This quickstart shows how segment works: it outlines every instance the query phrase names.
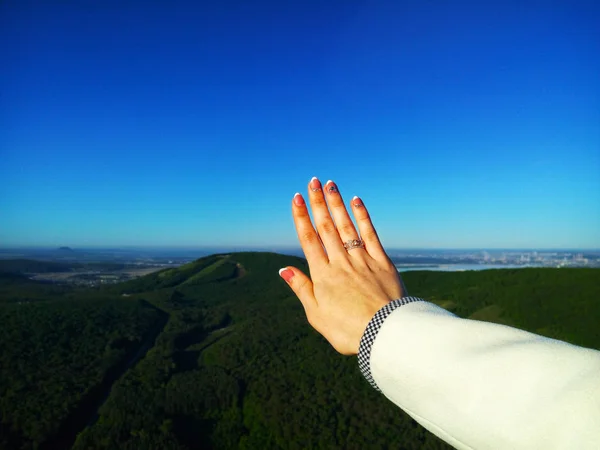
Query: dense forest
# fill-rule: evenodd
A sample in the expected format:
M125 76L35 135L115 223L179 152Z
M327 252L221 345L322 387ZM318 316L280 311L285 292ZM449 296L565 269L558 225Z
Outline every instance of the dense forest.
M63 434L77 422L75 415L81 413L93 401L96 390L111 377L111 371L133 354L147 335L158 324L163 313L155 308L138 300L126 301L119 299L90 299L82 297L40 302L23 301L0 304L0 412L2 419L0 426L0 446L7 448L28 448L49 442Z
M169 269L117 285L90 290L36 283L16 274L0 275L0 414L0 449L59 448L92 449L146 449L241 448L246 449L359 448L440 449L449 448L370 387L359 373L355 358L338 355L329 344L308 326L301 306L276 272L284 265L307 266L300 258L266 253L241 253L206 257L176 269ZM600 348L600 271L592 269L521 269L472 272L410 272L403 275L411 295L423 296L463 317L504 323L585 346Z

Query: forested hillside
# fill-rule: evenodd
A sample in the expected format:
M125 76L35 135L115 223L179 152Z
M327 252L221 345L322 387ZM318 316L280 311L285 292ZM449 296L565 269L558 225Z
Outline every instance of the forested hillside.
M2 439L0 448L65 448L70 439L58 439L55 433L68 433L69 414L86 409L77 406L85 392L121 361L127 349L139 348L145 336L161 331L146 355L117 378L97 417L90 412L72 448L78 449L140 449L241 448L250 449L359 448L440 449L449 448L365 383L358 370L355 357L341 357L307 324L301 305L276 272L284 265L306 266L300 258L266 253L241 253L206 257L176 269L170 269L101 290L59 291L64 288L50 286L44 302L43 288L16 277L0 283L0 295L8 299L0 307L3 328L0 332L2 378L0 382ZM599 271L582 269L524 269L458 273L410 272L403 276L411 294L425 297L462 316L505 323L599 349L600 297Z
M587 347L600 348L600 269L572 268L553 269L539 268L527 269L510 269L458 272L410 272L403 275L411 294L421 296L463 317L506 324L537 333Z
M53 442L66 434L75 433L80 414L91 414L100 394L101 385L110 379L114 371L132 356L153 328L160 324L162 312L138 300L128 301L107 298L102 300L80 297L61 300L50 300L42 302L23 301L0 304L0 412L2 420L0 424L0 447L5 448L34 448L40 444Z

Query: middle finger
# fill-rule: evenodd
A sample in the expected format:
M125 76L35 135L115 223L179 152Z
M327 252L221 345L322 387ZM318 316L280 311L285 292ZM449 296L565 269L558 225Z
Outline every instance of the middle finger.
M334 258L346 257L346 252L343 246L340 236L332 219L325 199L321 183L315 176L309 183L309 198L315 224L320 237L328 255L330 260Z

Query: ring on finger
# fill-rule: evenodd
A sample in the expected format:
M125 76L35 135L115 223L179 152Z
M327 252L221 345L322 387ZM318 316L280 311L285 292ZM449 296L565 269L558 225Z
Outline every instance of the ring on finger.
M349 251L356 248L365 248L364 240L360 239L353 239L344 242L343 245L346 251Z

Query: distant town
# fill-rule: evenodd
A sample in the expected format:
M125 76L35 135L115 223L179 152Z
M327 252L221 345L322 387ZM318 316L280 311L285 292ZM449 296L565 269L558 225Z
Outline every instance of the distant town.
M258 248L230 249L74 249L66 247L55 249L0 249L0 272L12 272L25 274L31 279L46 282L92 287L119 283L140 277L163 269L176 267L213 253L226 253L245 250L261 251L272 251L295 256L303 256L301 249L262 249ZM543 267L561 268L574 267L600 268L600 250L439 250L425 249L421 250L391 249L388 253L399 272L415 270L454 271Z
M579 250L571 251L549 250L438 250L408 251L397 250L388 252L399 271L406 270L445 270L450 271L537 267L551 267L555 268L574 267L600 268L600 251L593 250L587 251Z

